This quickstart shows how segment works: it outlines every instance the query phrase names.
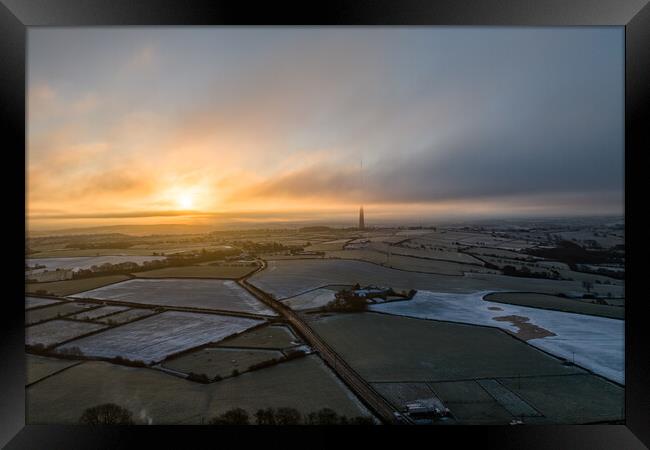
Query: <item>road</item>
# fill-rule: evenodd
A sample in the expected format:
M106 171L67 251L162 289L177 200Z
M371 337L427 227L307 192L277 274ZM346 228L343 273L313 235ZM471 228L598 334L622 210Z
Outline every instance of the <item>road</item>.
M353 369L320 337L312 329L299 315L282 303L272 298L266 293L248 282L248 278L254 274L266 268L266 261L261 260L262 265L255 271L237 280L241 286L261 301L284 317L305 340L335 372L339 377L363 402L371 410L386 424L408 424L412 423L407 417L403 415L382 397Z

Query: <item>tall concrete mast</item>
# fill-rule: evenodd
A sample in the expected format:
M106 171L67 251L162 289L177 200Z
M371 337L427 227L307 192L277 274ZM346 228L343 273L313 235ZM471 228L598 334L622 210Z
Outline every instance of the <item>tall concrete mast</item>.
M365 229L365 225L364 214L363 205L360 206L359 215L359 227L358 225L359 230L363 230ZM363 161L361 158L360 169L360 182L362 195L363 197Z

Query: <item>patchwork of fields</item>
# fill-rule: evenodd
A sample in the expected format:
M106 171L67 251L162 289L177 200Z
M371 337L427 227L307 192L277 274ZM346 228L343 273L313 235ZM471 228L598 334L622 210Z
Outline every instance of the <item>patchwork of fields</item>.
M396 315L449 321L503 328L527 341L531 345L580 365L618 383L624 383L624 324L622 320L490 302L482 300L486 292L479 292L472 294L453 294L419 291L411 301L387 303L369 306L372 310ZM533 332L540 329L551 333L538 338Z
M399 409L404 409L407 403L414 400L440 400L449 409L455 421L464 424L506 424L516 418L528 423L580 423L622 419L623 388L573 365L569 365L514 338L497 329L467 325L369 313L339 315L319 315L312 319L311 326L384 396ZM572 390L573 380L582 380L582 389ZM555 397L562 397L563 401L555 402Z
M78 349L86 356L109 358L120 357L135 361L157 362L173 354L212 342L220 341L226 337L263 323L261 320L238 317L172 311L168 311L157 315L117 327L88 337L74 340L56 349L62 352Z
M37 293L41 291L49 293L53 295L62 296L66 296L112 284L127 280L131 277L124 275L110 275L104 276L51 282L39 283L30 283L26 284L26 293Z
M88 291L69 296L73 298L89 298L101 300L109 300L131 303L166 306L187 307L220 310L225 310L271 316L277 314L267 307L233 281L225 280L209 280L199 279L195 280L181 279L134 279Z
M35 258L27 259L26 262L29 266L45 266L45 269L36 269L39 270L52 270L63 269L77 271L83 269L88 269L94 266L100 266L107 263L112 264L117 264L125 262L132 262L141 265L146 261L165 260L166 256L151 256L135 255L123 256L109 255L107 256L94 256L72 257L50 258Z
M363 285L371 284L396 288L419 289L440 292L450 292L469 293L478 291L501 290L536 292L553 294L562 293L574 295L582 295L586 292L581 282L512 277L501 275L471 273L464 276L448 276L405 271L388 268L366 262L347 260L331 260L269 261L267 269L253 275L250 279L250 283L280 299L294 296L304 292L325 286L343 284L352 285L356 283ZM607 285L597 285L594 290L600 289L612 293L614 297L622 296L623 286Z
M133 411L136 422L142 424L203 424L213 417L235 407L243 408L251 414L261 408L285 406L295 408L304 414L327 407L347 416L371 415L370 413L316 356L309 356L274 366L264 370L247 373L215 383L207 384L196 383L155 370L121 366L103 362L85 362L32 385L26 389L26 423L31 424L76 424L85 409L104 403L115 403Z
M36 270L77 270L129 261L141 264L181 251L184 264L133 273L27 284L25 302L27 424L76 423L85 409L110 401L131 410L138 424L200 424L232 408L243 408L252 415L260 408L292 407L305 414L328 407L346 416L372 416L360 399L373 404L354 383L343 384L342 360L374 395L380 394L394 410L404 413L415 404L449 409L450 416L434 423L504 425L518 419L527 424L564 424L619 421L624 418L624 280L614 272L624 270L619 248L592 255L613 260L591 268L599 274L575 271L586 270L557 252L559 260L536 256L552 247L549 235L578 242L622 245L623 238L603 227L587 232L536 230L505 226L498 232L476 226L444 229L331 229L315 226L298 231L252 230L201 235L124 237L125 249L87 248L104 239L115 244L115 236L75 237L82 245L68 247L64 236L49 237L31 246L27 264L47 266ZM335 298L335 293L356 284L418 291L412 299L368 305L366 312L317 312ZM323 346L300 322L304 322L328 346ZM254 289L251 284L278 301L277 305Z

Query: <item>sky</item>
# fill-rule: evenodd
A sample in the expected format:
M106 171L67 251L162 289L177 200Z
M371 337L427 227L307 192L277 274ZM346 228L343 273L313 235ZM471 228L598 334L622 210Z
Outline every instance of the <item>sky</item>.
M305 221L355 223L360 205L365 205L367 223L387 221L425 222L447 217L497 217L623 214L624 174L624 31L622 27L543 28L474 27L174 27L76 28L29 28L28 37L27 221L32 228L139 223L205 223Z

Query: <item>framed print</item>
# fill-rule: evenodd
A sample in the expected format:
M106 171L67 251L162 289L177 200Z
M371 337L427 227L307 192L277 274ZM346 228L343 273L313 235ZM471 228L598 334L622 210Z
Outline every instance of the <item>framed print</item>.
M333 443L351 434L398 444L412 437L511 448L643 448L649 444L647 366L641 334L646 313L633 280L640 278L640 236L633 182L639 179L647 94L649 8L644 1L615 2L333 2L311 9L274 4L254 9L230 2L1 1L2 106L7 167L6 188L9 254L23 254L23 279L9 263L3 346L2 444L10 448L110 448L158 444L177 446L196 438L233 441L320 438Z

